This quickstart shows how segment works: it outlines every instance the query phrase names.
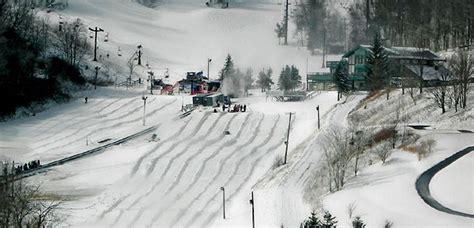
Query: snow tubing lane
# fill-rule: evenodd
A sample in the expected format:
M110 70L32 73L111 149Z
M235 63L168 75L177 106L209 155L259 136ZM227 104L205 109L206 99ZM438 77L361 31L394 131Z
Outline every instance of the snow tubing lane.
M435 199L432 196L430 192L429 185L431 180L437 173L451 164L460 158L466 155L474 150L474 146L470 146L458 152L435 165L420 175L417 179L415 184L417 192L422 199L426 203L430 206L435 209L449 214L471 218L474 218L474 214L470 214L458 211L448 208L444 206Z
M145 194L140 196L132 202L133 203L126 208L129 209L134 206L138 203L144 198L151 194L160 184L165 177L170 168L172 164L168 160L167 166L165 170L161 175L159 179ZM152 165L148 168L146 176L148 177L153 171L155 168L158 161L166 155L174 151L175 147L182 142L178 141L172 144L168 149L168 150L154 159L152 161ZM193 131L189 136L193 136L197 134L201 128L198 126L202 126L211 115L211 113L206 113L200 120ZM124 211L122 210L116 218L113 223L113 225L116 225L119 221ZM143 209L142 207L138 213L141 214Z

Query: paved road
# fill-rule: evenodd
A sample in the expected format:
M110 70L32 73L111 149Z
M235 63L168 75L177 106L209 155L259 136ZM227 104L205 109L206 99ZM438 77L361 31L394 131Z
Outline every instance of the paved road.
M474 218L474 214L470 214L450 209L444 206L435 199L432 196L430 192L429 185L431 180L437 173L457 160L470 152L474 151L474 146L471 146L460 151L440 162L429 169L423 173L419 176L416 182L416 189L421 198L430 206L440 211L454 215L472 218Z

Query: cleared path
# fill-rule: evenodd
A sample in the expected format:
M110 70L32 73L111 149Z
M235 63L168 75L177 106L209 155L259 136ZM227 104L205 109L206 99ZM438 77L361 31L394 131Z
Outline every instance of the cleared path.
M472 146L460 151L440 162L429 169L423 173L419 176L416 182L416 189L421 198L430 206L438 210L449 214L466 217L474 218L474 214L470 214L458 211L448 208L444 206L435 199L431 195L429 187L430 182L435 175L440 171L450 165L457 160L471 152L474 151L474 146Z

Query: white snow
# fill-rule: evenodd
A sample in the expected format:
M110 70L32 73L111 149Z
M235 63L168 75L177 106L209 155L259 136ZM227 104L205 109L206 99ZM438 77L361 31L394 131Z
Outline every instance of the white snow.
M367 115L367 122L376 126L388 123L394 114L396 109L402 107L401 114L407 117L407 123L423 123L432 126L427 130L415 131L422 136L419 141L433 139L437 142L433 153L419 162L415 154L402 150L396 150L384 166L378 162L363 169L359 176L350 179L343 190L329 195L323 199L323 207L338 218L338 227L351 227L351 220L356 216L360 216L369 227L382 227L386 220L393 222L395 227L472 227L474 223L472 219L447 214L436 210L425 204L416 191L415 182L418 176L429 168L453 154L474 144L474 137L469 133L460 133L457 129L473 130L472 122L473 104L469 102L467 110L462 110L457 113L450 109L446 114L441 114L440 110L426 94L422 98L418 97L415 105L408 94L402 96L400 91L396 91L388 103L383 95L366 104L366 109L359 108L358 112ZM442 204L449 208L467 213L472 213L473 162L472 155L466 155L434 176L430 185L432 196ZM350 204L354 204L356 208L352 218L349 218L348 208ZM400 101L405 102L399 107Z
M80 93L69 103L55 106L32 117L0 123L0 156L19 162L39 159L45 163L100 146L99 140L116 140L156 124L158 141L150 141L151 133L97 154L55 168L30 180L40 183L43 190L65 196L68 200L62 212L66 215L65 226L190 227L249 227L251 223L250 193L254 190L256 222L257 227L297 227L318 206L302 199L304 188L321 159L321 138L326 130L348 126L347 116L366 94L356 94L337 103L335 92L321 92L309 101L284 103L273 101L257 91L254 96L238 99L238 103L248 105L248 113L212 113L209 109L197 110L184 119L177 118L181 105L191 103L191 97L180 95L171 96L147 95L147 126L142 126L143 102L141 98L144 87L128 89L122 88L106 88ZM256 73L263 68L273 67L275 83L283 65L296 65L301 73L320 70L322 56L311 56L291 38L289 46L279 46L274 31L275 23L282 19L283 6L275 4L234 3L226 10L205 7L202 1L166 1L155 9L150 9L128 0L77 0L69 2L69 8L61 13L67 21L80 17L89 26L103 28L109 35L109 42L103 42L103 33L99 39L99 54L103 68L112 68L120 82L127 77L125 63L140 43L144 48L143 62L149 64L149 68L139 66L134 77L146 78L147 70L155 70L160 78L168 67L171 76L170 83L183 78L186 71L207 70L207 58L212 58L210 77L216 78L226 55L230 52L238 68L252 67ZM429 99L419 99L416 105L407 105L412 101L404 95L405 114L410 115L409 123L429 123L434 130L420 132L424 139L433 138L437 140L436 153L418 163L415 155L402 151L396 151L386 165L375 164L361 171L360 176L349 181L347 188L324 199L323 206L337 216L339 227L350 226L346 205L356 201L356 215L361 215L370 227L381 227L386 219L394 222L396 227L472 227L472 220L448 215L437 211L426 205L417 194L414 185L417 175L451 154L473 143L473 135L460 133L452 129L474 129L471 109L457 113L451 111L442 115ZM448 206L472 213L472 155L469 155L441 172L433 180L431 187L433 195ZM384 97L380 97L365 110L358 106L374 125L385 125L399 103L395 97L382 106ZM272 169L275 158L284 154L289 111L294 113L289 142L288 164ZM226 187L226 220L222 219L222 193L219 187ZM316 105L320 106L321 130L317 130ZM58 11L43 15L57 21ZM457 173L471 173L454 179ZM122 57L117 55L118 46L122 51ZM330 56L329 60L336 60L339 56ZM391 95L401 97L398 90ZM84 105L84 96L90 101ZM226 130L230 131L230 135L222 134Z

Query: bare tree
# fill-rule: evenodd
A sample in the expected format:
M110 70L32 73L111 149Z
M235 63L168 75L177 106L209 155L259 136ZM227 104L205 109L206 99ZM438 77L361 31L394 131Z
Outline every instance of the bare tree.
M449 100L448 99L449 97L453 97L450 95L451 91L449 86L449 82L451 78L449 74L446 72L441 72L441 76L439 84L436 86L429 88L428 91L431 94L432 98L441 110L443 115L446 111L446 105Z
M383 165L391 155L392 151L392 146L389 144L391 143L383 142L377 145L373 148L372 149L373 152L380 161L381 161Z
M82 22L78 19L72 23L67 23L63 25L61 31L57 30L56 33L58 38L57 47L63 57L63 59L72 65L76 66L82 59L87 52L89 46L87 43L86 29Z
M328 132L327 132L323 147L324 149L324 158L325 156L324 166L327 173L329 188L330 192L341 190L345 183L346 173L353 155L352 150L351 152L352 147L350 144L351 140L351 136L347 131L339 129L334 129Z
M464 109L467 107L467 96L469 92L470 88L470 80L474 72L474 58L465 51L460 51L455 54L450 63L450 67L453 73L455 84L453 89L455 90L454 95L454 105L457 112L457 106Z
M32 212L33 212L34 217L33 218L33 222L36 227L44 227L48 224L53 224L57 223L61 221L59 216L56 215L56 212L59 207L62 203L63 202L62 200L54 199L44 199L38 198L40 199L36 199L36 201Z
M135 64L135 60L137 60L137 52L134 52L127 62L127 66L129 70L129 76L127 80L127 89L132 83L132 76L137 65Z
M0 167L2 171L0 178L0 227L28 227L34 224L38 227L44 227L57 221L57 218L54 213L62 201L58 199L54 200L44 198L39 190L39 187L27 183L25 179L18 178L17 173L20 167L15 167L13 163L7 162L0 162Z

